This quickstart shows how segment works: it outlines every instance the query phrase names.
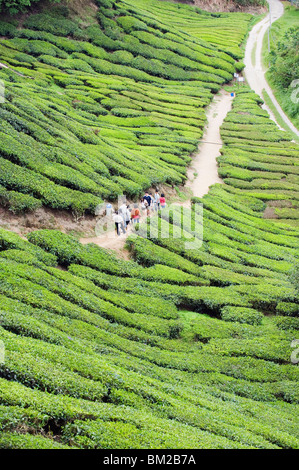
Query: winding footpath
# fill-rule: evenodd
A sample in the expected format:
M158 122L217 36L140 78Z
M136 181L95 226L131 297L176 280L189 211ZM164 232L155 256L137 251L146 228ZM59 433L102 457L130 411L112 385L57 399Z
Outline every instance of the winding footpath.
M17 71L16 71L10 67L5 64L1 63L0 64L0 69L3 68L11 70L13 72L18 75L22 77L24 77L26 76L21 73ZM33 78L31 77L25 77L28 78Z
M267 92L278 113L290 129L299 137L299 131L292 123L282 109L276 99L265 77L266 70L263 69L262 60L262 51L263 39L270 25L281 17L284 12L283 4L278 0L267 0L269 5L269 12L266 17L253 27L249 35L246 46L244 62L245 64L245 74L248 85L261 97L264 89ZM271 109L264 103L263 108L267 110L271 118L278 126L281 129Z
M231 109L233 97L222 89L213 99L207 109L207 124L197 152L187 172L188 181L187 179L186 187L190 188L194 196L201 197L208 193L210 186L216 183L223 183L218 174L217 158L220 154L222 143L220 132L220 128L227 114ZM253 27L249 35L246 46L244 62L245 64L245 74L248 85L262 98L263 90L266 90L280 116L287 125L295 134L299 136L299 132L282 110L265 78L265 71L262 66L262 49L263 39L268 29L270 22L274 22L282 16L284 11L282 3L278 0L268 0L270 10L267 16ZM103 248L112 250L125 259L130 257L124 249L127 236L132 232L130 228L127 233L118 237L115 232L109 232L100 236L91 238L83 238L79 241L84 244L91 243L95 243ZM271 119L281 128L277 122L275 117L270 108L265 103L263 107L269 114ZM187 206L191 205L190 200L181 205ZM253 53L255 49L255 56L253 61Z
M199 150L193 160L192 165L188 170L187 174L188 178L186 186L190 188L194 196L201 197L208 193L209 187L213 184L223 182L218 174L217 158L220 154L220 149L222 145L220 134L220 128L228 112L230 111L233 97L222 89L213 99L208 108L207 113L207 125L205 129L202 141L199 145ZM124 249L127 237L132 233L131 227L129 225L127 233L117 236L114 230L107 232L96 237L80 239L81 244L94 243L103 248L112 250L122 257L129 258ZM190 200L180 205L191 206ZM147 217L143 216L141 222L145 221Z
M207 125L205 129L202 141L199 145L199 151L197 152L187 173L188 178L186 186L192 190L192 194L197 197L201 197L208 193L209 187L216 183L223 183L218 174L217 158L220 154L220 149L222 145L222 141L220 135L220 128L227 114L231 108L233 97L228 93L222 90L216 95L215 95L207 110ZM127 233L117 236L114 230L107 232L96 237L79 239L82 244L93 243L106 249L112 250L119 256L123 258L129 259L129 255L125 250L125 243L128 236L132 233L132 229L129 224ZM180 205L191 206L190 200ZM144 215L141 220L141 224L147 219Z
M192 190L193 196L202 197L207 194L211 185L217 183L224 183L218 174L217 158L220 154L220 150L222 146L222 142L220 134L220 128L227 114L231 109L233 97L228 93L221 89L221 92L215 96L207 110L207 126L205 129L202 141L199 145L199 150L192 162L192 166L188 170L187 174L188 178L186 185L188 187ZM194 172L196 176L194 178Z

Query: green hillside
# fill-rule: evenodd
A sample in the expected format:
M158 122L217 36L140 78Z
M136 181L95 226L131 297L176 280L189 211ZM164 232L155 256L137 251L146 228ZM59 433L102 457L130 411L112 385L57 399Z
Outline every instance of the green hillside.
M187 42L190 37L213 44L217 49L229 54L236 58L242 58L243 54L239 47L248 31L248 23L252 18L251 14L241 13L211 13L203 11L198 8L187 5L177 3L163 2L155 0L127 0L126 3L131 5L134 10L138 7L138 15L141 20L147 16L154 16L157 21L165 27L170 29L175 34L183 34Z
M270 67L266 74L267 79L271 87L275 91L275 96L284 111L296 127L299 128L299 107L297 95L298 80L299 68L298 50L299 40L299 11L298 6L292 5L288 2L284 2L284 15L272 25L270 36L270 55L268 51L268 45L264 40L263 48L264 62L266 68Z
M231 142L226 136L220 171L232 172L224 185L215 185L204 199L204 243L200 250L184 250L184 240L130 238L128 243L137 262L122 261L95 245L84 246L74 239L57 231L43 230L30 233L28 242L9 232L1 230L0 303L2 313L1 337L6 349L5 363L1 368L0 391L2 436L0 447L49 448L58 447L111 448L298 448L298 367L291 363L292 341L298 334L298 294L291 274L293 265L298 265L298 231L281 223L274 223L262 217L265 204L262 200L291 196L294 188L275 189L279 171L285 171L292 179L292 156L294 145L284 140L274 140L274 136L284 138L274 128L263 145L250 130L243 139L241 129ZM236 99L223 127L223 135L239 113L250 122L260 118L266 126L273 127L259 106L255 95L246 89ZM255 151L247 154L246 168L231 159L226 166L224 158L229 158L229 151L242 145L243 152L250 139ZM236 188L241 180L247 182L250 171L269 184L270 190L254 189L255 175L251 175L252 186L241 189ZM281 156L281 164L265 170L264 144ZM21 419L23 432L17 430ZM151 224L157 223L158 218L151 218ZM56 269L58 264L68 271ZM171 223L171 231L178 229Z
M101 200L114 198L123 192L130 197L135 197L152 185L165 182L175 184L183 183L186 178L186 167L190 161L190 153L196 149L205 120L204 108L221 85L231 79L236 67L237 47L244 37L251 15L233 15L229 25L232 32L237 25L238 33L225 49L189 33L166 24L155 17L155 11L148 13L126 2L99 1L99 8L95 16L85 22L62 6L29 16L18 27L18 21L0 22L0 55L2 63L10 67L0 69L0 77L6 86L6 100L0 109L1 126L0 143L0 173L1 197L14 212L37 209L41 204L56 209L69 209L78 214L93 211ZM211 14L194 12L190 7L186 10L209 27L212 22L227 21L227 13L215 19Z
M245 86L237 89L232 108L220 129L224 144L218 162L223 184L213 185L206 197L192 199L192 209L175 205L169 218L163 209L126 240L132 258L128 262L94 244L82 245L77 239L55 230L32 231L25 239L0 227L0 349L4 344L4 361L0 362L0 448L58 449L299 449L298 414L298 366L294 360L294 339L298 338L299 320L298 272L299 268L298 187L298 146L270 120L260 98ZM71 209L74 213L93 212L99 201L112 199L123 192L132 197L156 183L184 183L191 153L197 146L205 121L205 108L215 92L231 79L242 53L239 47L253 20L249 14L207 14L186 5L146 0L109 2L100 1L99 10L86 20L61 6L31 15L1 23L0 61L8 67L0 69L0 78L6 84L6 101L0 105L0 190L2 203L15 212L45 207ZM187 250L185 243L197 240L203 228L202 245ZM162 228L171 234L166 238L161 236ZM222 32L225 24L230 34ZM190 227L183 220L193 221Z
M299 442L296 430L298 396L297 392L298 368L290 363L291 343L298 325L298 318L293 317L296 307L294 289L276 265L283 267L288 263L276 261L273 269L268 268L267 281L236 271L234 281L222 277L224 286L217 287L212 265L199 266L199 262L189 261L200 286L195 288L193 276L189 285L177 285L173 275L177 269L167 268L167 258L160 260L164 267L156 266L156 274L163 273L158 283L150 268L121 261L94 245L84 247L66 235L48 231L33 232L29 238L33 245L2 229L0 283L2 320L0 337L5 344L5 363L1 368L0 390L2 434L0 440L0 447L50 448L64 446L94 448L296 448ZM261 312L272 311L276 305L277 316L265 317ZM204 252L203 256L225 263L220 257ZM57 260L69 268L67 272L56 268ZM224 273L226 269L215 267L214 272ZM264 276L267 269L255 267ZM190 310L176 310L184 305ZM290 236L285 242L293 243Z

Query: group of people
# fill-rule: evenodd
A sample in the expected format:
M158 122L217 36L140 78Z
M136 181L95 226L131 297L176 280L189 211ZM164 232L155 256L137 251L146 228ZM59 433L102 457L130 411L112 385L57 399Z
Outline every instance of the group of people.
M115 227L117 235L121 235L121 232L125 234L127 230L130 223L136 224L140 222L141 212L137 203L136 202L132 208L124 202L119 208L113 215L113 219L115 223ZM151 193L146 192L140 202L141 204L141 209L146 216L150 216L151 211L155 212L166 207L166 201L165 196L162 192L160 196L158 189L157 188L153 197Z
M141 201L141 205L142 209L146 211L146 215L149 216L151 211L151 210L157 212L161 207L161 209L165 208L166 204L166 201L165 196L162 192L161 196L157 188L153 197L151 193L146 192Z

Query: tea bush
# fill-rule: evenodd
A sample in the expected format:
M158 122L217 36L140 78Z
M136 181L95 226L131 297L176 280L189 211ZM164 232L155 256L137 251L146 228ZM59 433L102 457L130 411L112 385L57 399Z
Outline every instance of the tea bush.
M127 261L93 244L83 245L75 238L55 230L38 230L27 235L28 241L13 233L0 228L0 339L5 345L5 362L0 365L0 448L298 448L297 403L298 368L290 361L298 328L298 296L294 267L298 262L298 229L280 219L268 219L269 208L281 205L287 222L295 207L288 205L298 195L298 149L286 133L279 132L260 105L262 100L245 86L238 89L222 129L223 146L217 163L225 184L212 186L204 198L192 198L193 206L183 214L195 223L182 227L181 207L175 206L170 217L162 210L127 241L134 261ZM7 87L7 100L1 105L0 186L1 204L15 211L34 210L42 205L76 212L77 216L93 211L103 198L112 200L122 193L138 198L142 191L162 183L178 185L184 182L191 152L195 151L205 123L205 109L215 92L242 67L240 45L252 20L248 14L208 13L188 5L151 0L97 1L99 8L92 24L83 28L82 22L65 7L26 16L24 26L16 29L14 23L0 23L0 33L5 34L0 51L7 65L25 76L3 68L0 75ZM195 234L203 243L187 250L186 242ZM169 238L159 236L159 227L169 231Z

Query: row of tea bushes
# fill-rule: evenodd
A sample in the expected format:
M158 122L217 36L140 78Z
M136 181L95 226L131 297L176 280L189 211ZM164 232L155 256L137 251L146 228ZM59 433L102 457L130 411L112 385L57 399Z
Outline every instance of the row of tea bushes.
M202 246L188 250L185 243L194 233L194 226L182 227L175 210L169 219L163 211L153 221L153 234L146 239L138 236L128 240L136 261L124 261L93 244L81 245L76 239L54 230L32 232L26 241L15 234L0 230L0 339L5 345L5 361L0 367L0 448L85 448L298 448L298 369L291 359L298 328L298 300L291 268L298 260L298 230L264 219L267 198L276 193L277 200L285 197L274 184L290 174L288 198L296 191L296 147L265 121L265 113L259 106L260 100L245 88L238 95L224 125L223 157L229 157L230 172L225 185L217 185L201 200L194 199L191 217L200 236L203 228ZM1 111L4 161L73 192L71 185L78 185L92 198L116 195L124 188L135 195L152 184L184 181L184 169L203 129L204 108L227 75L233 73L235 60L241 53L237 48L247 31L249 16L203 13L189 6L159 2L99 0L98 25L85 28L75 19L68 18L66 12L54 19L42 13L25 18L25 27L16 31L17 41L6 40L4 45L5 61L25 78L3 69L0 76L9 77L8 98ZM172 66L176 56L184 65L183 74L200 74L201 80L175 81L150 74L145 70L155 59L158 73L164 51L170 73L179 73ZM238 188L238 181L249 182L254 171L258 179L266 179L271 191ZM270 130L269 157L264 133L254 140L254 131L248 126L257 125ZM96 61L109 72L116 69L121 75L115 76L94 72ZM159 237L158 227L169 228L170 238ZM132 73L146 81L134 81L127 76ZM147 227L139 226L139 235L147 235ZM12 38L15 30L10 26L5 34ZM53 183L55 169L64 168ZM1 183L7 192L17 189ZM194 216L203 214L203 225ZM210 36L210 43L197 38ZM33 150L21 153L20 146ZM240 116L242 127L235 128ZM203 211L195 203L203 202ZM7 134L15 141L9 144ZM20 194L33 194L31 189Z
M286 231L285 226L266 218L268 200L292 199L297 193L297 167L298 161L296 144L290 141L287 133L278 131L265 112L260 108L261 99L247 88L243 87L237 91L232 110L227 116L222 128L224 145L221 151L222 156L218 158L220 174L230 170L230 178L225 178L225 185L214 185L203 198L193 198L191 210L174 206L162 211L154 218L149 219L146 226L140 226L137 236L129 237L128 244L134 259L144 267L162 263L166 266L177 266L183 272L188 272L208 281L211 287L200 289L202 293L216 287L223 291L230 292L226 307L218 309L221 301L217 294L217 308L205 298L204 304L207 312L214 312L225 320L237 322L260 323L265 312L294 317L298 315L298 296L295 277L291 275L294 266L298 265L298 230L290 225ZM251 183L257 175L256 182L264 181L269 193L264 193L261 184L258 194L247 190L247 181ZM231 303L232 292L241 294L243 303ZM245 188L234 184L233 176L246 182ZM200 242L191 248L187 247L190 240ZM261 129L262 141L256 132L257 123ZM197 301L196 310L201 311L200 302ZM188 308L195 308L188 302ZM278 139L272 139L275 133Z
M146 448L152 435L154 445L163 448L166 442L174 446L221 447L286 448L297 447L292 404L298 401L296 390L297 370L288 360L295 324L285 325L277 316L277 322L263 316L229 288L202 286L184 286L143 280L133 274L139 272L134 263L124 262L128 267L125 277L104 273L100 266L84 266L84 256L66 272L43 263L40 252L53 252L60 261L67 248L66 264L80 259L79 247L72 238L62 234L55 246L55 230L32 233L32 240L44 248L27 242L8 232L1 253L0 336L6 347L6 362L1 367L0 405L5 408L7 419L0 422L4 435L16 434L16 445L11 439L11 446L26 445L17 440L19 433L12 420L16 413L23 417L36 441L45 431L59 428L59 446L98 448L106 444L109 437L116 447L131 447L134 438L140 448ZM197 310L200 304L203 312L218 311L223 320L192 312L178 312L170 302L171 298L181 305L188 304ZM122 425L127 423L133 434L127 440L118 435L118 416ZM101 308L108 312L108 304L113 318L102 316ZM98 249L104 259L113 264L107 253ZM246 409L255 410L251 417L242 415ZM164 325L171 329L164 337ZM135 322L126 322L131 314ZM172 428L180 437L174 439ZM4 438L1 447L9 446ZM88 252L88 247L82 247L82 253ZM142 426L142 434L135 430ZM241 411L236 410L236 399Z
M56 8L28 16L20 29L13 23L0 22L0 29L3 33L0 49L2 60L9 67L0 69L0 78L5 82L6 98L0 109L2 123L0 151L2 175L0 183L7 191L1 200L3 205L15 212L34 210L41 204L57 209L71 210L77 218L86 212L93 213L102 199L114 199L122 192L135 200L148 187L162 183L181 184L186 180L186 167L190 160L189 156L197 147L205 121L204 108L223 83L231 79L236 68L235 53L230 51L229 40L227 36L228 49L224 52L223 45L212 45L210 41L199 39L195 33L188 32L185 24L178 25L174 34L173 24L167 24L148 13L143 15L139 5L111 2L105 6L101 4L91 23L86 26L66 8ZM234 40L233 51L240 44L246 33L251 16L245 15L236 22L232 19L228 27L232 37L236 24L242 25ZM209 29L211 23L222 25L229 17L218 18L210 14L198 15L197 10L188 10L188 16L195 21L200 17L202 27L206 20ZM180 24L181 12L167 6ZM154 13L157 6L153 3L150 8Z
M222 156L218 158L220 174L226 183L236 188L242 189L244 194L253 195L263 200L292 200L296 195L299 185L297 165L298 160L296 144L292 142L287 132L278 131L274 123L270 121L265 111L261 116L259 102L256 96L247 87L237 92L232 111L228 115L223 124L221 133L225 145L221 151Z

